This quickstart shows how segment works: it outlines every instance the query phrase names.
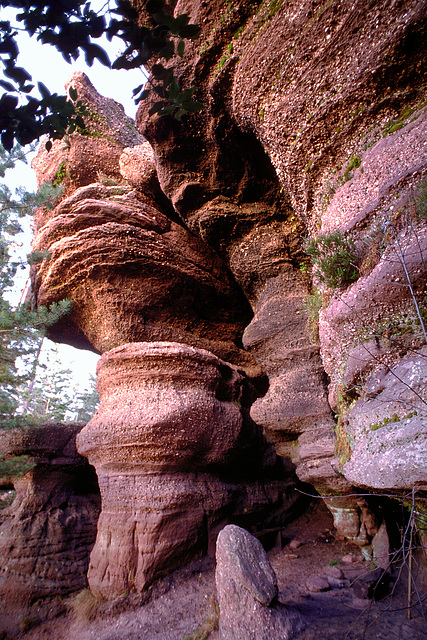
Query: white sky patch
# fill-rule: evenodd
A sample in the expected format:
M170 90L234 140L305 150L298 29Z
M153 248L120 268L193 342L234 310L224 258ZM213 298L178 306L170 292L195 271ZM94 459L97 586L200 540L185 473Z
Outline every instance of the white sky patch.
M91 67L86 66L84 54L71 64L67 63L59 52L52 45L38 43L36 36L30 38L26 32L20 32L17 39L19 49L18 66L24 67L32 76L34 85L38 81L43 82L51 92L64 95L64 84L75 71L82 71L87 74L97 90L103 96L115 99L123 105L128 116L135 118L137 106L133 103L132 90L144 82L147 78L143 68L131 70L111 70L106 67L96 60ZM103 36L92 41L105 49L112 63L124 47L124 43L116 37L110 42ZM15 11L10 9L3 9L1 19L10 20L12 25L19 24L15 20ZM92 0L91 7L96 11L100 11L105 4L105 0Z

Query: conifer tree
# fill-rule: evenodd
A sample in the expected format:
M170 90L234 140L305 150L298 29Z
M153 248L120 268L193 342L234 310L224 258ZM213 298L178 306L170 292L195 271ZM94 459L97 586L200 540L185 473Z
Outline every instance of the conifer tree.
M25 262L17 256L15 239L22 231L21 221L24 217L33 213L38 206L53 206L54 200L59 194L58 188L46 187L40 192L33 194L19 188L14 197L6 183L2 182L0 186L0 428L11 428L33 423L34 419L28 414L22 413L22 387L30 377L39 354L46 327L55 322L70 309L71 303L65 300L53 305L49 309L42 307L37 310L32 310L28 303L20 301L17 305L12 304L10 296L18 269L25 267ZM17 146L9 154L0 146L0 177L4 178L7 170L13 168L16 162L26 160L23 150ZM5 461L0 454L0 476L19 471L20 460ZM41 258L48 259L48 255Z
M56 421L61 422L65 421L88 422L95 412L99 403L99 399L95 387L96 380L95 376L90 377L89 387L80 392L76 385L72 370L64 368L60 360L57 348L53 347L49 350L44 350L43 358L36 357L34 361L34 367L29 378L22 386L20 392L22 404L22 413L33 421L37 422Z
M91 374L89 387L79 394L77 396L75 403L75 412L74 419L78 422L88 422L96 412L99 404L99 397L96 388L96 377Z

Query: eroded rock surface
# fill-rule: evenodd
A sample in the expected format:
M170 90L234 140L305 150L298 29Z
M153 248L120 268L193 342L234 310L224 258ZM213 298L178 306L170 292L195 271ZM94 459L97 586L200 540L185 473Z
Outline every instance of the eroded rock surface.
M75 90L77 94L76 101L81 101L89 115L85 115L85 129L68 135L64 139L53 142L52 149L48 152L42 147L31 165L36 172L39 184L49 181L64 185L67 192L71 192L78 187L87 185L97 181L101 177L122 181L119 164L119 159L125 148L144 144L144 138L136 130L134 121L125 115L123 106L114 100L100 95L83 72L75 72L66 84L67 95L70 89Z
M142 588L158 573L185 559L188 548L200 549L242 487L238 479L225 478L233 468L241 479L247 472L245 459L259 440L248 413L280 454L295 465L298 476L324 494L338 529L369 554L383 524L372 503L356 497L358 487L403 490L425 486L424 435L425 388L424 343L410 286L425 317L426 248L425 177L427 172L425 87L427 2L362 1L262 3L177 0L174 14L186 13L202 27L201 41L189 43L176 67L181 87L195 85L205 111L183 117L183 125L170 118L148 118L149 103L140 105L136 122L141 136L105 142L106 159L97 159L85 174L94 139L72 138L65 200L41 218L35 248L50 252L33 277L37 305L70 296L74 304L71 316L50 330L54 338L107 353L100 370L100 390L106 384L103 369L114 372L104 395L104 407L79 438L80 448L97 467L104 503L90 573L93 590L104 595ZM307 239L337 231L354 240L357 252L355 280L341 282L328 290L316 268L312 274L304 247ZM239 407L231 406L243 377L234 364L258 381L258 390ZM307 326L306 296L317 292L321 307L318 340ZM384 451L388 460L411 458L411 462L379 478ZM129 345L140 341L176 343L169 351ZM263 493L264 463L251 461L258 478L253 494ZM217 397L216 379L223 365L233 372ZM121 183L111 186L92 184L96 170ZM257 499L239 502L233 513L241 516L240 506L256 512ZM134 363L158 358L155 373ZM206 389L188 368L189 363L206 378ZM179 373L169 376L170 353ZM78 91L86 95L87 82L80 77ZM164 487L165 501L155 493L155 486ZM133 358L137 379L126 369ZM405 389L396 384L400 366ZM161 531L163 545L153 546Z
M362 469L361 446L356 451L349 412L355 400L362 405L369 376L380 364L390 368L423 344L398 247L402 250L413 290L425 312L426 250L423 176L427 173L424 57L427 3L356 2L264 4L235 3L225 9L221 3L177 2L174 12L188 11L192 19L202 26L201 44L190 45L179 69L182 79L198 87L198 96L206 105L205 113L187 118L185 129L159 119L147 119L147 106L141 104L136 123L155 149L160 185L191 228L219 251L249 299L255 316L244 333L244 341L269 377L269 391L254 403L252 414L282 455L291 456L301 479L312 482L322 493L352 493L353 473L346 478L346 461ZM304 237L340 230L355 239L359 255L357 283L345 283L334 293L321 287L320 357L305 328L304 298L310 286L299 268L306 264L303 251ZM357 502L338 511L359 519ZM413 426L421 442L425 435L422 421ZM335 421L327 400L340 421L333 435ZM425 477L423 466L417 465L419 476Z
M102 496L102 511L98 525L98 533L89 568L89 582L93 592L103 596L119 595L133 589L141 591L155 578L202 552L207 553L214 543L215 533L225 520L242 518L253 526L270 518L275 512L278 519L291 506L293 498L282 494L293 487L293 482L248 414L253 390L248 379L234 367L206 351L175 343L155 342L124 345L104 354L98 364L98 390L101 402L97 413L78 436L78 449L96 468Z
M95 541L97 521L100 509L99 491L94 470L76 450L75 438L83 425L53 423L20 431L0 431L1 451L5 456L26 455L31 469L12 483L16 495L11 505L1 511L0 540L0 591L4 616L20 608L25 609L27 605L42 597L67 594L84 588L87 584L87 573L90 552Z
M234 525L227 525L218 535L216 550L216 582L220 611L219 631L221 640L267 640L273 637L278 640L288 640L304 627L298 613L286 607L277 600L278 590L276 575L260 542L244 529Z
M34 271L34 290L38 304L48 304L66 298L73 302L72 315L62 320L48 331L52 338L79 346L87 346L101 353L121 344L133 341L156 340L172 340L208 349L229 360L246 364L255 370L257 364L235 344L250 315L250 308L228 272L214 252L182 226L169 219L149 197L129 188L95 184L80 188L58 205L47 222L39 229L33 248L49 255Z

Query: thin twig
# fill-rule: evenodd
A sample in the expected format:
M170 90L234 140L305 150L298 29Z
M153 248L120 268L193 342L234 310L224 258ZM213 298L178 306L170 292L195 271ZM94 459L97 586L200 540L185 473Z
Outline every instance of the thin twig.
M388 373L392 375L402 384L412 392L423 404L427 405L427 401L412 387L398 376L392 369L390 366L382 361L381 358L372 353L363 341L361 336L357 328L356 324L354 320L350 318L350 322L355 329L360 342L359 344L365 349L369 356L371 356L373 360L382 365L386 367ZM353 312L355 311L354 307L348 304L340 295L335 292L335 294L339 300Z
M411 619L411 609L412 587L412 551L413 529L413 524L412 509L411 514L410 520L411 524L410 533L409 550L408 573L407 601L407 616L408 620ZM413 500L414 498L414 492L413 494Z
M404 258L402 250L399 242L396 230L393 224L389 220L385 224L385 228L389 227L392 231L394 238L395 244L397 248L399 258L405 273L408 284L415 308L423 333L426 344L427 344L427 333L415 294L413 290L412 284L406 264Z

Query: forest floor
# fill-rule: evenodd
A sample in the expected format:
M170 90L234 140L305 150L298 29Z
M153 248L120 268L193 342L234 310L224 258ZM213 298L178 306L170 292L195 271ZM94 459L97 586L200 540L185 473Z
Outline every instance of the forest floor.
M395 566L394 576L400 575L384 599L377 601L368 598L363 580L374 570L371 565L364 561L357 547L338 538L330 514L320 501L311 510L289 525L284 532L283 548L277 547L269 552L269 559L277 575L280 601L299 611L306 626L294 640L408 640L425 640L427 633L426 585L419 577L415 583L424 606L424 613L417 597L413 594L409 618L407 595L407 570L403 567ZM129 598L107 605L97 603L88 591L68 601L66 610L58 608L58 615L20 633L18 638L28 640L148 640L219 640L219 634L212 622L215 610L215 567L212 561L205 560L192 563L186 568L175 572L161 581L142 598ZM318 591L328 575L336 578L336 586L324 591ZM55 607L51 604L51 616Z

